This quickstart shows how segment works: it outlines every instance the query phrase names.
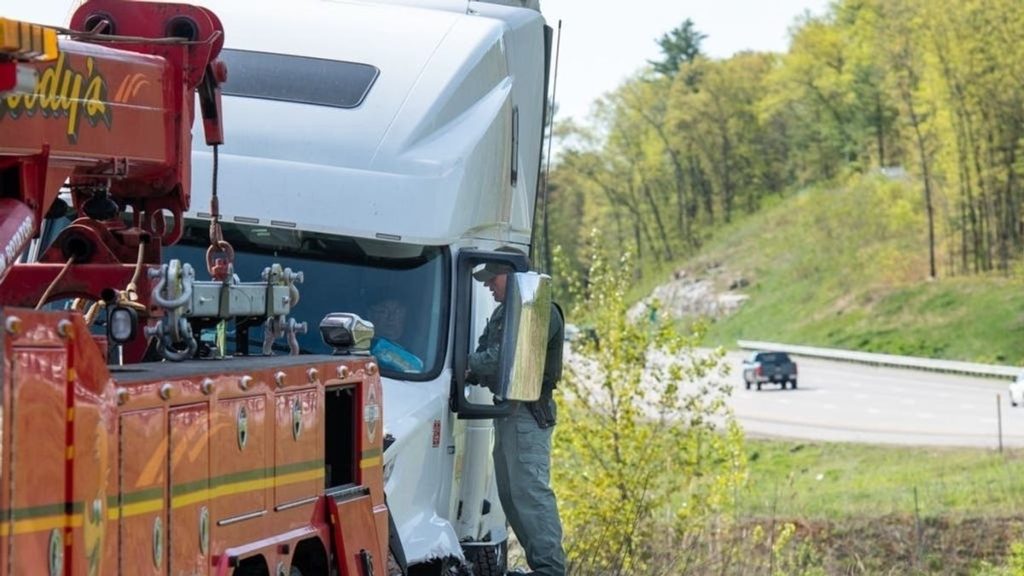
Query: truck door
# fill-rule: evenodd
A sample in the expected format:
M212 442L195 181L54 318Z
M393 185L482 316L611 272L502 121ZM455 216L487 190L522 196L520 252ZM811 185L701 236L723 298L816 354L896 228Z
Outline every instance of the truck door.
M65 456L67 452L66 421L67 352L62 348L25 347L16 349L10 367L11 397L4 407L3 423L10 426L10 436L3 437L9 463L3 471L11 491L4 520L6 552L6 565L12 574L46 574L46 564L59 569L64 565L66 538L63 528L65 521L66 479Z
M168 438L166 434L167 418L163 407L124 413L120 419L120 448L121 482L119 500L120 551L118 573L140 576L166 574L167 496L167 484Z
M208 403L173 408L169 413L168 422L170 437L169 455L170 469L169 479L170 495L170 506L168 532L169 574L200 574L210 563L208 559L210 538L209 486L209 424Z

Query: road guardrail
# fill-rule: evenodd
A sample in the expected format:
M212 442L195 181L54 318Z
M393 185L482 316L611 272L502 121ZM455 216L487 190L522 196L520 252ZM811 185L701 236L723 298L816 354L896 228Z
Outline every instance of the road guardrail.
M741 349L786 352L791 355L850 362L871 365L922 370L1006 379L1013 379L1023 368L1011 366L941 360L918 357L882 354L827 348L823 348L758 341L738 340L737 344Z

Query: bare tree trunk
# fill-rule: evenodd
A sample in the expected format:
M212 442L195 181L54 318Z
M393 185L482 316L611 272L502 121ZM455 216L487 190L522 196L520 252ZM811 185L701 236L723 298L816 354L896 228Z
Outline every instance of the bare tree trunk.
M955 73L947 54L948 39L936 37L933 48L939 59L948 88L953 106L957 137L959 177L969 219L973 270L976 274L985 269L984 248L984 221L979 212L980 204L975 198L971 172L972 162L978 179L979 195L984 196L983 174L977 156L973 125L965 91L962 83Z
M1013 211L1013 203L1012 199L1015 179L1015 170L1014 166L1016 157L1016 142L1008 138L1005 155L1006 157L1004 167L1007 172L1006 185L1001 198L1001 212L999 236L999 269L1005 273L1009 273L1010 249L1016 217Z
M924 184L924 199L926 207L928 226L928 231L930 278L937 278L935 247L934 214L929 157L925 137L921 131L921 120L917 113L912 100L912 95L907 91L904 96L907 104L911 122L915 133Z
M876 135L879 158L879 167L886 167L884 133L884 120L881 94L880 92L876 94Z
M691 175L691 181L697 191L708 217L708 223L713 225L715 221L715 217L713 192L707 181L700 163L699 159L694 153L691 146L689 153L689 164Z
M731 141L726 131L726 127L722 127L723 132L722 155L721 164L723 179L723 209L724 219L726 223L731 222L731 214L734 201L735 192L733 188L732 173L732 150Z
M972 155L974 166L978 181L979 193L978 197L979 211L979 233L981 243L978 248L981 253L981 266L983 271L990 271L992 267L992 249L990 201L988 192L987 173L983 166L981 149L977 139L973 137L973 129L969 123L968 127L972 142Z
M632 109L638 113L655 132L665 149L673 168L674 178L674 187L676 192L677 210L676 216L677 224L683 238L690 244L692 234L691 225L687 217L686 202L686 178L680 152L673 147L665 131L663 124L651 116L642 105L632 105Z
M655 219L661 238L665 255L667 260L673 260L674 256L669 239L662 221L660 211L647 183L641 184L644 193Z
M928 225L929 275L930 279L937 279L937 271L935 251L935 235L934 212L930 157L926 136L922 131L923 120L915 105L913 92L918 84L917 74L914 68L912 47L908 40L902 47L899 56L899 63L902 67L906 77L899 82L900 93L904 101L915 136L923 178L924 196Z
M643 260L643 250L641 236L640 224L639 219L634 219L634 240L636 245L637 255L637 263L641 264ZM643 266L641 265L634 266L636 274L641 274Z
M617 206L624 206L633 217L634 231L634 237L637 243L637 252L638 262L642 262L642 244L641 239L645 238L652 248L656 245L649 231L640 208L635 201L631 183L627 186L631 189L629 194L620 194L612 187L605 183L594 173L586 173L587 177L601 188L613 208L612 212L618 216L618 210L613 209Z

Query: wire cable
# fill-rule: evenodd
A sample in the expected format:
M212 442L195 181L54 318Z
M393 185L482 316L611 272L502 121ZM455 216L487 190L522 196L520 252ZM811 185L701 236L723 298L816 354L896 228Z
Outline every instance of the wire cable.
M75 259L75 255L71 255L58 274L46 289L35 307L35 310L41 310L42 308L49 299L56 287L58 285L69 270L71 265Z

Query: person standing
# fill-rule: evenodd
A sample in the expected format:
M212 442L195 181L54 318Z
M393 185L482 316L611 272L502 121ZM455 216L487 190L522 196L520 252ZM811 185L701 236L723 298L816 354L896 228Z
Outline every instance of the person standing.
M552 433L557 420L553 390L561 376L564 319L558 304L552 303L541 395L536 402L510 401L513 405L509 416L495 420L495 443L493 453L499 497L509 523L522 546L533 576L565 576L565 556L562 544L562 529L555 495L550 486L550 461ZM467 381L493 388L496 382L502 340L507 276L512 270L508 266L491 263L472 275L490 290L498 306L489 319L473 353L469 355Z

